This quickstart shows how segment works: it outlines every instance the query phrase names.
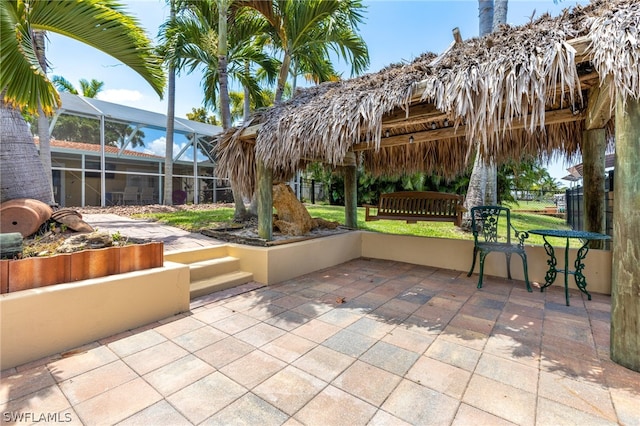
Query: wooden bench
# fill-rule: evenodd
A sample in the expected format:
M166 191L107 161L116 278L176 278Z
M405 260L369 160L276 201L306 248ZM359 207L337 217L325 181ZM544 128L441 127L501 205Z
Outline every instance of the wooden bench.
M424 191L407 191L381 194L378 206L364 205L365 209L365 221L372 221L384 219L391 220L404 220L408 223L415 223L418 221L429 221L452 222L457 226L461 226L462 214L466 210L463 206L464 197L460 195L447 193ZM370 214L370 209L377 209L377 215Z

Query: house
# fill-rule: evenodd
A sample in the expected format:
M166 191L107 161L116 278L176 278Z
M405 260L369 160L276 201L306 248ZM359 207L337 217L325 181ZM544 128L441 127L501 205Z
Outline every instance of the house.
M99 100L60 92L62 106L51 120L50 133L55 138L60 117L66 115L99 121L94 127L99 134L91 136L97 143L54 139L50 140L55 201L61 206L104 206L122 203L154 204L163 202L164 188L164 167L165 157L138 150L131 145L136 134L154 132L162 136L166 135L166 115ZM176 117L174 125L174 140L184 146L181 151L173 155L173 204L227 201L231 195L227 180L216 177L214 159L211 154L211 139L221 131L220 127ZM105 130L110 124L126 131L117 141L105 141ZM124 198L124 192L126 187L135 189L135 196ZM99 122L104 122L106 126L100 126Z

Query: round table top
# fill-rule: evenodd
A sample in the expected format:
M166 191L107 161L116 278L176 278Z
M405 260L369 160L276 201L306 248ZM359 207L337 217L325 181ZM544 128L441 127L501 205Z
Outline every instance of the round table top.
M534 230L529 230L528 233L533 234L552 237L569 238L576 238L590 240L604 240L612 238L605 234L598 233L594 232L582 231L568 230L546 229L536 229Z

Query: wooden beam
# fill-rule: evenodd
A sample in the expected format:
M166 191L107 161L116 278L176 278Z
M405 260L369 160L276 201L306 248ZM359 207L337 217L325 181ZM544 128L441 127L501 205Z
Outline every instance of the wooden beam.
M344 180L345 226L349 228L356 229L357 227L357 177L356 156L354 152L348 152L343 163L348 164L344 169Z
M381 139L380 148L404 145L412 143L409 138L413 138L413 143L420 143L443 139L465 136L465 132L466 126L460 125L457 129L453 127L440 128L438 129L404 134ZM578 121L584 119L584 113L581 112L576 114L570 109L564 109L547 112L545 119L545 125L566 122ZM372 143L362 142L352 146L354 152L376 149ZM511 129L521 129L525 127L525 123L523 119L513 119Z
M590 130L603 128L612 116L612 101L610 95L611 76L608 76L600 86L595 86L590 89L588 95L588 99L587 112L585 122L585 129Z
M615 178L614 182L615 198L613 205L612 281L610 334L611 338L610 354L613 361L632 370L640 372L640 256L638 252L638 241L640 241L640 208L638 195L640 191L640 151L637 146L640 135L640 101L628 97L625 104L620 96L616 101L615 124L616 145Z
M440 111L431 103L423 103L410 106L408 112L401 108L397 108L390 113L384 115L382 121L383 126L406 122L409 120L413 120L430 115L443 116L445 115Z
M257 175L258 185L257 189L258 205L258 234L260 238L270 241L273 239L273 195L272 170L266 167L262 160L257 160Z
M255 139L256 135L257 136L258 132L262 126L262 124L258 124L247 127L243 130L240 135L240 140Z
M582 148L583 170L583 201L584 209L583 216L584 230L587 231L601 233L606 233L605 185L605 174L606 132L602 127L597 129L587 130L583 132ZM593 240L589 242L589 248L596 249L604 249L604 240Z
M458 27L455 27L452 31L455 43L456 43L456 45L464 43L462 38L461 33Z

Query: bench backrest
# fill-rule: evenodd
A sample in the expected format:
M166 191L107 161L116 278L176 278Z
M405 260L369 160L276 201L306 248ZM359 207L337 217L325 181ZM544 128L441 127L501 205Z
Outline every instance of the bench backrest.
M455 217L458 215L464 199L461 195L428 191L408 191L404 192L400 192L381 194L378 210L378 214L403 216L410 215L415 215L439 217Z

